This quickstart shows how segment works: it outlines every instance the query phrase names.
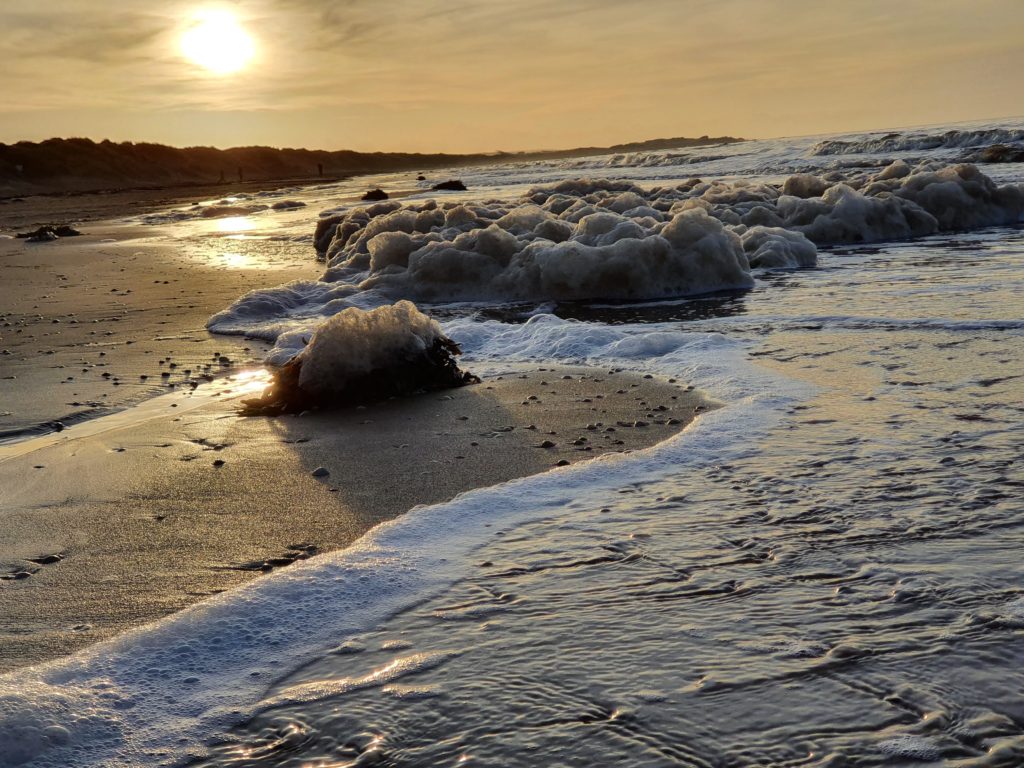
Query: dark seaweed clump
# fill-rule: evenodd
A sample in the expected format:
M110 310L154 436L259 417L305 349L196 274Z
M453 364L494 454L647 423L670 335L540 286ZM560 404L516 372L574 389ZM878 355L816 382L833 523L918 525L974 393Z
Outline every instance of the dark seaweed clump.
M272 383L260 397L243 401L240 413L247 416L273 416L321 408L337 408L357 406L420 393L464 386L480 382L478 377L459 368L454 358L462 352L455 342L445 337L439 337L429 347L392 364L367 373L350 378L329 393L307 391L299 383L302 364L301 354L274 372Z

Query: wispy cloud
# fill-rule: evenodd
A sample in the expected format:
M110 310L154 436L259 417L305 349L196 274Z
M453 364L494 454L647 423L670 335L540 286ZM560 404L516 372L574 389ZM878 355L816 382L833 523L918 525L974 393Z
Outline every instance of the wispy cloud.
M1024 104L1014 104L1016 71L1024 66L1024 4L1018 0L848 0L841 4L807 0L532 0L202 0L48 0L44 9L0 10L0 56L5 63L0 76L8 114L39 111L39 123L56 114L132 113L135 126L148 114L156 132L166 131L170 113L221 115L249 139L269 141L291 121L301 143L409 145L450 148L453 134L473 131L474 148L624 140L685 131L763 135L914 122L932 115L951 119L1024 111ZM182 60L177 43L191 15L205 7L231 7L257 41L258 55L251 68L227 80L208 76ZM832 125L853 115L859 126ZM404 124L396 115L415 116L415 125ZM61 122L51 132L68 132Z

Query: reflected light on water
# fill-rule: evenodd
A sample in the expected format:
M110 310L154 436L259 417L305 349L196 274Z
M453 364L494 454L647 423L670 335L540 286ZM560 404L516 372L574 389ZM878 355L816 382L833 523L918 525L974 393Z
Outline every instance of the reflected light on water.
M236 233L252 231L256 228L256 224L249 216L233 216L217 220L216 223L216 231L224 233Z
M265 369L252 369L243 371L228 377L227 380L230 386L225 390L225 394L240 395L260 392L271 384L271 373Z
M255 268L258 266L257 261L252 256L235 252L225 252L218 257L223 266L236 269Z

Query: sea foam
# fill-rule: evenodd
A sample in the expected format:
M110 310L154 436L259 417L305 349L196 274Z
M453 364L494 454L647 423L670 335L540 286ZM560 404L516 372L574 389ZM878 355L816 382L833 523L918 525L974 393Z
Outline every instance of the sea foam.
M322 279L254 291L211 318L207 327L216 332L254 335L279 344L268 361L280 365L297 352L320 321L349 307L370 308L405 298L423 302L539 302L573 300L656 300L753 287L755 270L806 268L817 264L817 246L868 243L917 237L943 232L1017 223L1024 214L1024 185L998 185L973 165L909 164L899 160L879 169L794 175L780 183L757 180L693 180L645 189L626 180L572 179L534 188L513 200L382 202L331 213L317 222L315 244L328 264Z

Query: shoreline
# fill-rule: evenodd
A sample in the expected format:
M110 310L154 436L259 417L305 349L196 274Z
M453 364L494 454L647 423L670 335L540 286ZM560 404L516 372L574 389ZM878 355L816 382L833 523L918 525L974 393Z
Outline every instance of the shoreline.
M100 222L131 216L136 216L206 200L227 198L240 193L270 192L293 188L314 188L352 179L363 174L353 174L336 177L294 179L271 181L251 181L85 191L80 192L46 193L0 199L0 234L10 233L49 224Z
M591 368L516 366L472 386L359 408L272 419L239 417L232 409L241 392L216 396L191 411L155 400L154 417L104 430L96 420L81 438L75 428L44 440L42 447L0 459L0 493L6 523L0 527L0 633L6 650L0 672L50 660L175 612L205 598L315 554L346 548L379 523L400 516L413 507L448 501L461 493L607 454L648 448L676 434L711 404L690 388L632 374ZM327 476L313 476L319 467L327 468Z

